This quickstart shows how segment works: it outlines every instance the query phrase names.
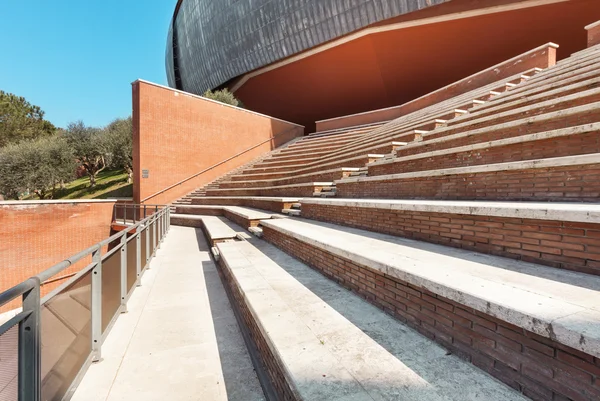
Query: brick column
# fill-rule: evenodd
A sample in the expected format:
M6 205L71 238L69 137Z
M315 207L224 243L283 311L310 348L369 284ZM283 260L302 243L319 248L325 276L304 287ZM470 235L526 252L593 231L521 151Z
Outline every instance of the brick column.
M585 28L588 32L588 47L591 47L600 44L600 21L596 22L585 27Z

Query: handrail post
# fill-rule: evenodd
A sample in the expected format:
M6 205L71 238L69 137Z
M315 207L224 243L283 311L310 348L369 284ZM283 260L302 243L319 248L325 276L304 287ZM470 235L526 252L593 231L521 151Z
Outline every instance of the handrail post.
M141 286L141 272L142 268L141 257L141 232L140 226L136 231L136 240L135 238L136 244L136 263L137 283L137 287Z
M91 337L92 345L91 343L93 357L92 358L92 362L99 362L101 359L102 325L102 248L100 247L92 253L92 261L96 264L91 273L91 320L92 328Z
M135 225L136 221L137 208L136 205L133 205L133 222Z
M157 249L159 249L162 241L162 214L161 212L157 212Z
M33 287L22 295L22 307L23 311L29 311L32 313L19 323L18 348L18 399L21 401L41 401L41 359L40 355L41 343L40 318L40 282L39 278L35 277L30 280L36 280Z
M123 208L124 210L123 224L126 225L127 211L127 205L125 204Z
M120 254L121 252L120 265L120 270L121 292L120 290L121 298L120 302L122 308L120 313L126 313L127 311L126 296L127 298L127 236L126 232L121 238L121 247Z
M152 253L154 256L157 246L157 216L158 215L154 214L152 221L153 239L152 248L153 252Z
M145 265L145 269L149 268L150 254L150 233L151 235L150 228L150 222L146 221L144 229L146 232L146 250L145 261L146 259ZM146 212L145 210L144 213Z

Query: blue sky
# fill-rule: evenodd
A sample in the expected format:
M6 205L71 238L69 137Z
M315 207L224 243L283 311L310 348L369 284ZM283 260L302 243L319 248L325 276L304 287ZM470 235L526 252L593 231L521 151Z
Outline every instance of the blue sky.
M131 82L139 78L166 85L166 78L164 58L168 26L177 0L6 0L0 2L0 90L14 93L41 107L46 113L45 118L61 128L72 121L83 120L87 125L104 126L114 118L128 116L131 112Z

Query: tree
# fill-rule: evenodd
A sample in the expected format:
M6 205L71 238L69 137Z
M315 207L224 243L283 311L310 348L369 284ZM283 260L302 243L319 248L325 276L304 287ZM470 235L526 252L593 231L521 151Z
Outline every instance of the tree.
M0 192L4 193L8 198L17 199L22 192L29 190L37 195L41 199L45 199L50 193L53 198L57 185L62 181L73 179L76 166L71 149L64 139L58 136L40 138L32 141L23 141L17 144L8 145L0 151Z
M204 93L203 97L227 104L242 108L244 107L243 103L235 97L233 93L231 93L226 87L225 89L219 90L214 91L208 90Z
M8 144L15 143L27 139L35 139L39 137L52 135L56 128L49 122L44 119L44 112L37 106L31 104L23 98L0 90L0 147L4 147Z
M132 183L133 169L133 130L131 117L123 119L116 119L109 124L105 129L105 136L110 158L110 168L123 169L128 173L128 183Z
M90 188L96 187L96 178L98 173L102 171L108 166L111 161L106 159L110 156L106 136L104 130L87 126L81 121L70 123L64 133L64 137L73 150L75 158L79 164L84 168L90 180Z

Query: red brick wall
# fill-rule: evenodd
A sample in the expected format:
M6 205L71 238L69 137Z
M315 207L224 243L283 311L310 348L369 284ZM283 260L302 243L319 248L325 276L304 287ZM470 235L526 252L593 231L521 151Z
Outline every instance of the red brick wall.
M337 196L341 198L390 198L401 199L492 200L586 202L597 202L600 195L600 164L592 164L547 168L486 172L439 176L433 176L375 181L343 182L336 182Z
M263 238L314 268L341 285L351 290L425 336L439 343L456 355L468 361L536 401L564 400L589 401L600 399L600 359L563 345L430 292L351 261L320 250L289 236L264 226Z
M162 204L171 202L218 177L303 134L303 127L277 119L222 104L189 94L138 80L133 85L134 161L134 198L137 203ZM202 171L231 157L235 158L160 194L156 194ZM149 178L142 178L142 170L149 170Z
M418 240L430 242L495 255L591 274L600 275L600 238L600 224L588 224L584 223L485 216L422 212L302 203L302 217Z
M489 84L512 76L536 67L541 68L547 68L556 64L556 47L543 46L470 76L429 94L399 106L321 121L317 121L317 131L323 131L372 123L394 119L451 98Z
M3 229L2 241L0 241L0 257L2 268L0 279L0 292L36 274L110 236L113 208L115 201L73 201L41 202L29 201L27 202L8 202L0 203L0 223ZM78 271L87 261L70 267L55 278L63 277ZM43 287L43 293L47 293L54 286L50 284Z

